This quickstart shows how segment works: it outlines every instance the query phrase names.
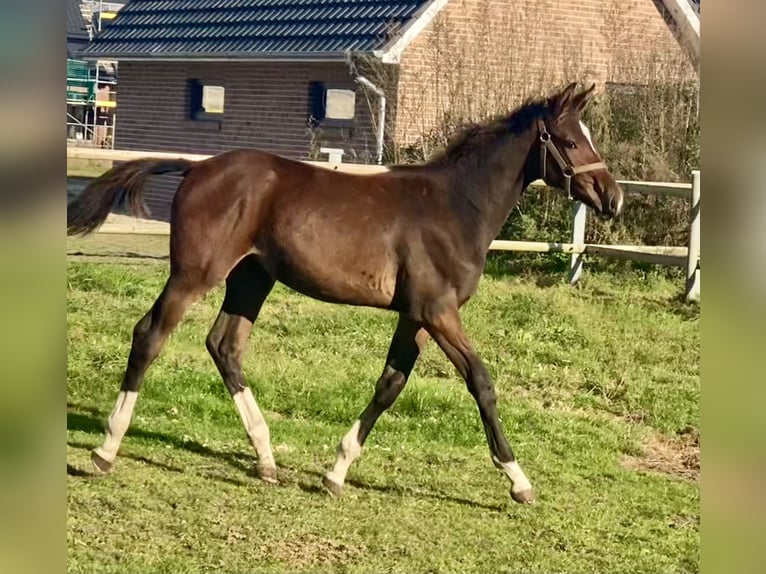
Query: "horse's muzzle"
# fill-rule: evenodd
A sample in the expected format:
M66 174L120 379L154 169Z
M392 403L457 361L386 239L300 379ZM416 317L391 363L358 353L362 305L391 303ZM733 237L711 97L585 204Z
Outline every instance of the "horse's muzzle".
M624 196L622 190L619 190L618 192L610 196L609 200L607 204L607 214L611 217L617 217L621 213L623 206Z
M601 202L601 214L608 218L616 218L621 212L623 207L624 195L622 188L615 182L605 188L601 187L600 183L596 181L594 186L595 190L598 195Z

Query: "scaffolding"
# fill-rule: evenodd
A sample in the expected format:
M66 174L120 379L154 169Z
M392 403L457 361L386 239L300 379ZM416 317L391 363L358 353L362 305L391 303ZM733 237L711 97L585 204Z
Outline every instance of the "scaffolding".
M114 132L116 123L117 71L117 62L110 60L98 60L94 62L67 58L67 145L82 145L106 148L114 148ZM90 40L100 32L104 22L113 19L124 3L104 2L100 0L83 0L79 6L86 24Z

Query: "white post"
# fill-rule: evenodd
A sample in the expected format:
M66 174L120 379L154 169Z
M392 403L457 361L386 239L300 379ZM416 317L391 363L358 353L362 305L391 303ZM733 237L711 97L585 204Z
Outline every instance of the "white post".
M692 190L690 208L690 219L688 253L687 266L686 291L686 301L698 301L700 298L700 272L698 268L698 260L700 253L700 200L701 172L695 169L692 173Z
M92 110L93 116L93 126L91 134L91 141L94 146L96 143L97 115L98 104L97 106L98 98L98 92L99 70L99 62L98 59L95 63L95 70L94 93L94 97Z
M111 143L111 148L114 149L116 136L115 127L116 129L116 118L117 114L115 112L112 117L112 125L111 132L112 130Z
M342 148L338 148L320 147L320 153L324 154L328 154L328 163L331 168L336 169L342 162L342 156L344 155L344 151Z
M372 90L379 98L379 102L377 128L377 146L376 155L377 163L381 165L382 161L384 142L386 99L385 92L366 78L362 76L357 76L356 81Z
M585 239L585 232L587 209L582 202L576 201L573 206L573 228L572 243L576 246L580 247L584 245ZM582 272L583 259L584 253L573 253L571 257L569 278L570 284L576 284L580 277Z

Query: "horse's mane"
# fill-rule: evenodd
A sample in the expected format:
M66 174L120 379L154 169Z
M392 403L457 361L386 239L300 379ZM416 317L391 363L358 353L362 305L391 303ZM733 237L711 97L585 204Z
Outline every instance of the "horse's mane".
M486 122L467 125L453 137L444 149L432 156L428 163L437 165L454 163L460 160L473 157L485 150L487 145L497 141L500 136L522 133L529 128L532 122L543 114L548 105L548 98L536 98L527 100L513 111L508 114L496 117Z

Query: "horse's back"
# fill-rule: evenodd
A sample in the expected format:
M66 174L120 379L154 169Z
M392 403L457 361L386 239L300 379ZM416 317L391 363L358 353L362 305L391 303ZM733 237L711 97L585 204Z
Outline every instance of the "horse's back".
M324 300L389 308L401 294L401 279L427 275L440 276L428 238L435 233L444 234L445 200L438 181L417 170L397 170L369 175L361 175L338 172L256 150L229 151L199 163L190 171L177 196L172 225L171 245L198 243L209 261L224 254L224 259L252 252L274 278L303 293ZM442 254L449 258L447 246Z

